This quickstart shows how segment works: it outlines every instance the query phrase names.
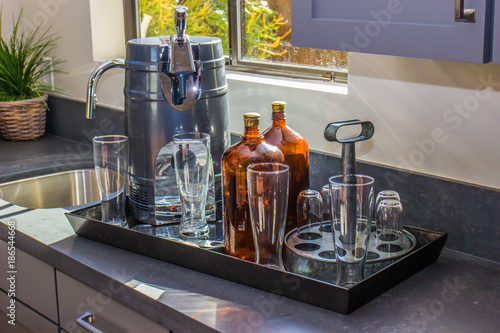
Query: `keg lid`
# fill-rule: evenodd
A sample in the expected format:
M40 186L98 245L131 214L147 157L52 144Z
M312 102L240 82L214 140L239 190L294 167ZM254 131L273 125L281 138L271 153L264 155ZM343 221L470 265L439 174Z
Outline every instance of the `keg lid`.
M141 63L145 66L162 62L168 61L168 49L170 46L170 36L158 36L156 37L148 37L129 40L127 43L127 55L126 57L127 63L132 63L136 65L135 67ZM194 57L202 62L224 58L221 41L220 38L203 36L189 36Z

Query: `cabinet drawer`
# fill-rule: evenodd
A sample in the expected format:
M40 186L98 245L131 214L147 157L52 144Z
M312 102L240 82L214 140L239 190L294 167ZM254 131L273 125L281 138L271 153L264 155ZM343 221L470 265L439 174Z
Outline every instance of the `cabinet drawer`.
M55 277L54 268L19 249L16 248L15 257L15 292L15 297L27 305L54 322L58 323ZM0 276L0 288L9 292L8 272L11 271L8 267L7 244L5 241L0 241Z
M17 300L15 301L15 327L7 322L10 318L3 313L0 312L1 317L0 332L25 333L23 332L46 333L58 333L59 331L58 326ZM0 307L1 311L10 311L6 308L10 305L10 299L6 293L0 290Z
M81 317L87 312L93 314L93 326L106 333L124 333L128 332L133 333L168 333L169 330L125 306L113 300L106 295L86 286L61 272L56 271L58 294L59 303L60 325L65 331L72 332L87 333L87 330L81 327L77 324L76 320Z

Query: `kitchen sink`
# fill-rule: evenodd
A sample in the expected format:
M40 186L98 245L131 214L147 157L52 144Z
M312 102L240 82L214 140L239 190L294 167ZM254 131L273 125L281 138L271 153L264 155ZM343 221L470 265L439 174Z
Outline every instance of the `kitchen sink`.
M80 169L18 180L0 184L0 198L13 204L29 208L41 208L72 207L99 201L99 192L94 169Z

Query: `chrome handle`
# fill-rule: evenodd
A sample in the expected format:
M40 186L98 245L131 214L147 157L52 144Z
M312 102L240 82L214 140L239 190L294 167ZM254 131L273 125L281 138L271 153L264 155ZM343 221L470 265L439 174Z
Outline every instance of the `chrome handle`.
M88 312L87 312L80 317L76 319L77 324L92 333L105 333L100 330L96 328L92 325L94 321L93 314Z
M188 9L186 6L182 5L177 5L175 11L175 25L177 36L177 40L179 41L183 41L184 39L184 35L186 28L187 25Z
M91 119L95 118L95 109L97 101L96 95L96 91L97 83L103 73L109 69L118 67L119 68L125 68L125 59L112 59L114 60L107 61L101 64L92 72L88 82L87 93L86 116L87 119Z
M455 0L455 21L462 22L475 23L476 21L476 10L474 9L464 9L464 0Z

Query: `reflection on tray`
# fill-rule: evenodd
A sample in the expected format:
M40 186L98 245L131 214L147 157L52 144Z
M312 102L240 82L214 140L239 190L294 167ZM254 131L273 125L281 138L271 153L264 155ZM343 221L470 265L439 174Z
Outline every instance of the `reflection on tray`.
M160 226L154 226L147 224L137 224L130 229L132 230L161 238L164 238L190 245L192 245L207 249L220 249L222 252L223 244L223 229L222 222L209 222L209 236L205 239L201 239L182 237L179 232L179 224L171 224Z

